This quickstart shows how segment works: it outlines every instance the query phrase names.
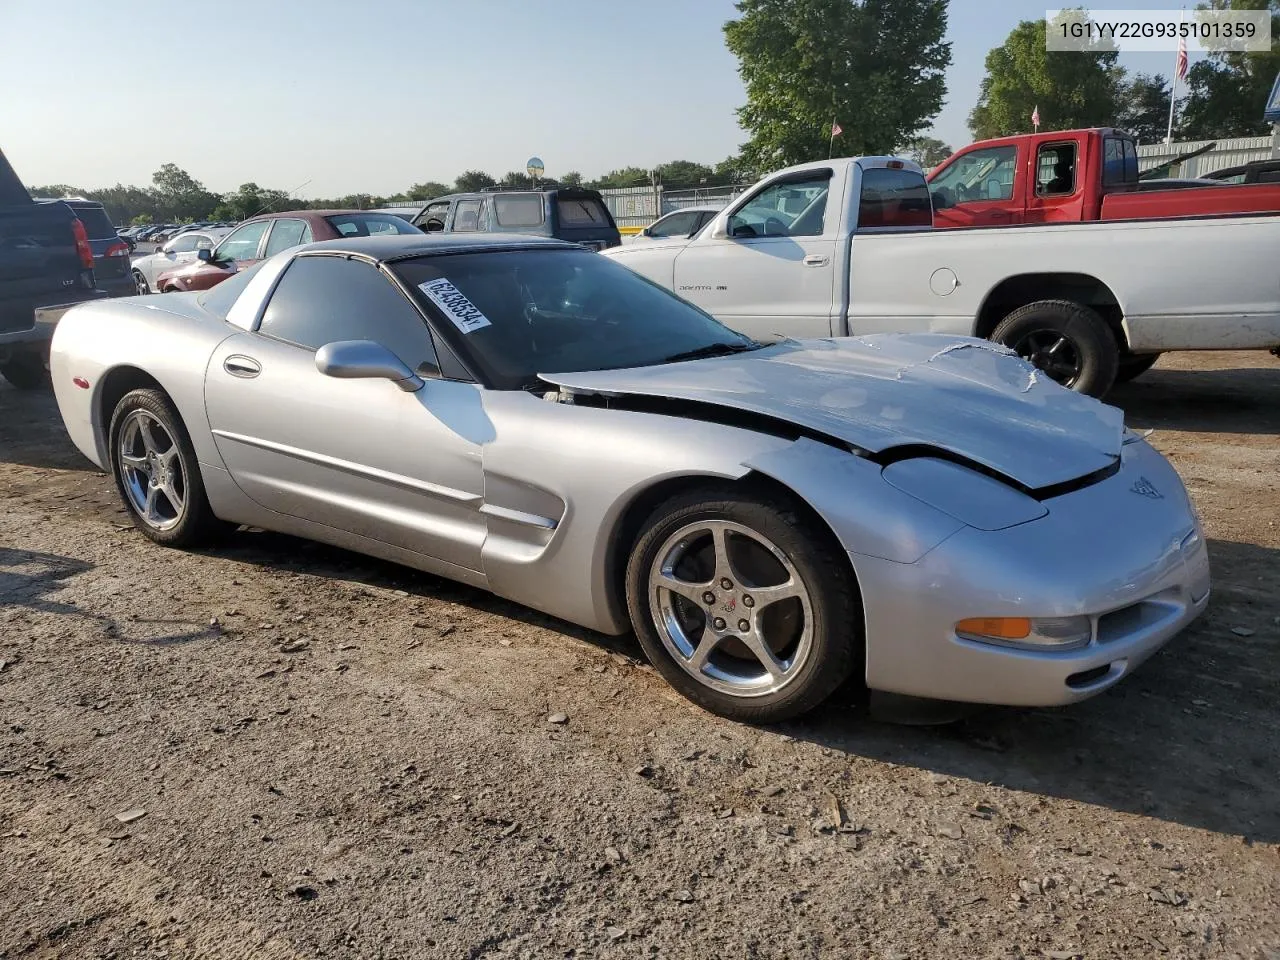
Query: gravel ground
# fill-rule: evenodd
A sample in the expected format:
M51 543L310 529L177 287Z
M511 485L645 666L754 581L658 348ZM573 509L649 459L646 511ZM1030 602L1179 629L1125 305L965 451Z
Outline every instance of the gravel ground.
M1259 353L1173 356L1112 397L1180 468L1206 521L1216 584L1210 613L1125 683L1088 703L1064 710L984 712L948 726L901 726L878 721L839 701L805 721L762 730L715 719L679 699L651 672L631 639L605 639L446 581L280 535L242 532L216 551L184 554L155 547L129 527L110 482L69 446L50 396L0 392L0 958L351 958L398 957L988 958L1280 957L1280 600L1280 453L1280 362Z

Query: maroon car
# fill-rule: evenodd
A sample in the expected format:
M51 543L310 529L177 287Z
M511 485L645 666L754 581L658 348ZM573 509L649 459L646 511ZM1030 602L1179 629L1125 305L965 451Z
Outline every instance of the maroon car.
M156 288L160 293L208 289L240 270L291 247L310 242L358 236L408 234L421 234L421 230L394 214L355 210L303 210L266 214L246 220L230 233L211 252L199 251L202 258L161 274L157 279Z

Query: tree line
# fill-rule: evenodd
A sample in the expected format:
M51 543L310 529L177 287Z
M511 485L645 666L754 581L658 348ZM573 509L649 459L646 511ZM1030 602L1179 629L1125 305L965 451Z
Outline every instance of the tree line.
M413 184L407 190L388 196L360 193L331 198L300 199L286 191L245 182L235 191L222 194L208 190L200 181L174 163L166 163L153 174L151 187L122 185L88 189L64 183L29 187L32 196L44 198L79 196L100 202L117 225L212 220L237 222L263 212L303 209L367 209L400 203L421 202L455 192L471 192L498 185L526 188L535 184L525 172L513 171L497 178L481 170L464 171L451 185L434 181ZM652 170L636 167L620 168L589 182L574 170L557 179L561 184L602 189L660 183L667 188L720 186L755 178L733 158L713 166L682 160L662 164Z
M709 187L750 182L769 170L832 155L904 154L931 168L952 153L950 145L922 134L941 110L952 46L946 40L948 0L737 0L737 16L723 26L727 47L738 59L747 101L736 113L749 138L737 154L713 165L679 159L651 169L630 165L588 181L576 170L557 178L560 183L602 189L660 183L669 188ZM987 57L978 100L967 121L976 140L1031 131L1031 112L1038 107L1044 130L1113 125L1132 131L1142 143L1164 138L1171 96L1169 80L1161 75L1129 74L1119 66L1117 52L1100 48L1087 53L1046 51L1044 21L1021 21ZM307 201L251 182L226 195L210 191L187 172L168 162L153 174L151 187L124 186L90 189L59 185L32 188L40 196L82 195L102 202L115 223L213 219L237 221L264 211L304 208L367 208L504 185L523 187L533 183L524 172L510 171L499 179L482 170L463 171L451 185L427 180L392 196L361 194ZM1177 107L1174 134L1177 139L1212 139L1267 134L1261 117L1272 80L1280 69L1280 0L1208 0L1199 9L1267 9L1273 14L1271 51L1255 53L1215 53L1192 66Z

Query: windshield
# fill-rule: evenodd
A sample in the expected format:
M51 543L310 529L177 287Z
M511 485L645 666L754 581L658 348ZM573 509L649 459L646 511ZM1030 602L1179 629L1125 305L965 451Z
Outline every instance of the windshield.
M677 356L746 350L759 346L673 294L599 254L582 250L548 249L441 255L394 263L392 267L428 311L453 349L467 357L496 388L513 389L535 385L538 373L561 373L653 365Z

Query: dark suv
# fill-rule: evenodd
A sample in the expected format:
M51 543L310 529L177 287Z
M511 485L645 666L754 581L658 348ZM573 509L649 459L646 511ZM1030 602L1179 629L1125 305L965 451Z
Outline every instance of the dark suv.
M89 200L70 199L61 201L72 209L85 228L94 260L94 274L97 288L106 292L111 296L135 296L136 291L131 275L130 265L131 261L129 244L120 237L101 203Z
M574 187L552 186L534 190L499 186L479 192L455 194L429 201L412 222L424 231L516 233L552 237L599 250L621 245L620 233L602 197L597 191Z

